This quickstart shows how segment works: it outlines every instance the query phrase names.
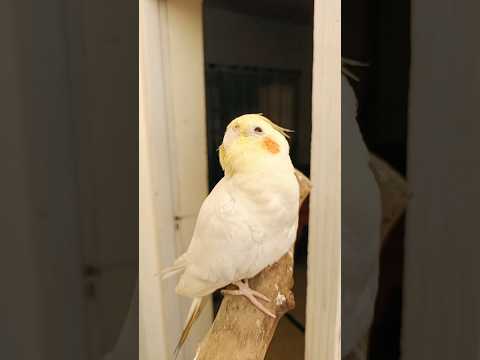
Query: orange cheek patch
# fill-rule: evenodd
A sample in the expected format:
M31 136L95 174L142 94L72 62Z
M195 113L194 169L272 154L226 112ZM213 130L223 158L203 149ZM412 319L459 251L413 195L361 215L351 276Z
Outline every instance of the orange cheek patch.
M280 151L278 143L277 143L270 138L268 137L264 139L263 144L267 151L268 151L273 154L277 154Z

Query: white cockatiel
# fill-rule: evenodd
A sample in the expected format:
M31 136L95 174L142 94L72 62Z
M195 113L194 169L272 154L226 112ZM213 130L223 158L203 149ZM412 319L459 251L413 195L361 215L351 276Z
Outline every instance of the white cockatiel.
M257 308L271 316L276 317L257 298L269 302L265 296L249 288L248 279L253 277L266 267L278 261L293 245L296 235L298 220L299 188L289 154L289 146L285 129L281 128L260 114L247 114L234 119L227 127L222 144L219 149L220 162L225 174L210 193L201 206L190 245L187 251L175 261L174 265L162 272L163 279L181 271L182 274L175 291L180 295L193 298L186 325L178 344L177 351L183 344L193 323L201 312L207 295L232 283L238 286L238 290L223 291L227 294L246 296Z

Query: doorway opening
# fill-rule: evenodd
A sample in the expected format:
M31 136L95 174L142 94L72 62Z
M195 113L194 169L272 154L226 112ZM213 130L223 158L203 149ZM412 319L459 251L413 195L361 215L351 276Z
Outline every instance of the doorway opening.
M290 140L290 154L295 167L308 176L310 171L311 114L313 47L313 0L254 1L250 0L238 2L223 0L205 0L203 9L206 98L209 181L210 190L222 178L223 172L219 164L217 150L222 141L225 129L229 122L238 116L248 113L261 113L281 126L293 130ZM306 277L308 226L308 200L302 206L295 252L294 288L296 308L281 319L266 359L304 359L304 334L306 299ZM218 310L222 295L214 294L214 312Z

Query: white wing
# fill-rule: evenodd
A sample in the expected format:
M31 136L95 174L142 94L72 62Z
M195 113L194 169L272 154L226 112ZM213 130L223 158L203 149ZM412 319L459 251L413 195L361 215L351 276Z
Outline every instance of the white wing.
M190 246L183 258L185 262L185 271L177 287L177 293L188 296L203 296L234 281L251 277L286 253L293 242L296 232L298 207L285 203L284 197L267 192L255 192L258 196L254 198L247 196L228 180L224 178L215 187L202 205ZM264 184L258 184L259 188L265 189Z

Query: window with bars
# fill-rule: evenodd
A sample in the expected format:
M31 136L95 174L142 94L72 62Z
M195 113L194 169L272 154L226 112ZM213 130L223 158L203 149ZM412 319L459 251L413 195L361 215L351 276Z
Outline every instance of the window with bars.
M232 66L213 64L207 64L206 69L206 94L207 128L209 171L209 185L211 190L224 174L217 159L217 150L222 141L226 126L234 118L247 113L262 113L276 123L291 130L297 128L298 114L299 109L298 102L300 71L244 66ZM295 159L295 138L293 135L290 142L292 159Z

